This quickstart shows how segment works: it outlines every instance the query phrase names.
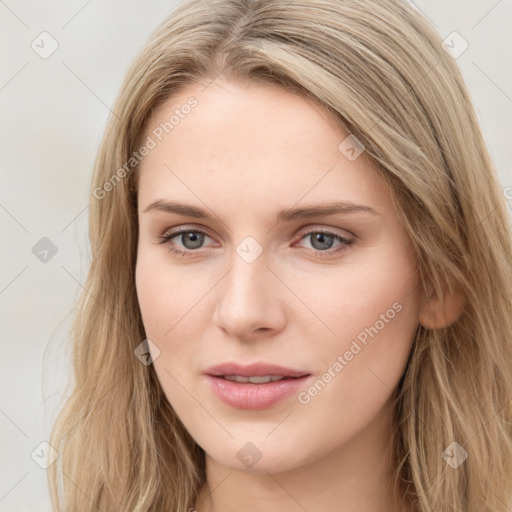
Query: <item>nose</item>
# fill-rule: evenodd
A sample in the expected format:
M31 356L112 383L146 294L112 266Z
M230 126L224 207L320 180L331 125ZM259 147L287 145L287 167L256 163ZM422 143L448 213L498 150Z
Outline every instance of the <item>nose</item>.
M237 339L246 341L270 337L281 331L285 327L286 315L283 299L283 285L268 267L265 259L262 255L250 264L237 254L235 254L231 269L216 288L216 304L213 317L214 324L230 336Z

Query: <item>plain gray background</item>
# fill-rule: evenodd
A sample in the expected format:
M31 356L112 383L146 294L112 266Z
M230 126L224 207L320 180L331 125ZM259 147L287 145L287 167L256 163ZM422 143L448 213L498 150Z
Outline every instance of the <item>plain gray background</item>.
M0 227L2 235L2 264L0 268L0 307L2 334L0 376L0 429L1 435L0 512L27 512L51 510L46 483L46 470L37 464L49 452L45 444L51 425L64 396L63 384L71 367L65 341L73 305L84 283L90 255L87 237L89 187L94 158L109 112L130 63L155 28L174 7L176 2L157 0L151 2L110 0L28 1L0 0L0 102L1 156ZM442 37L456 37L453 44L460 52L466 40L469 46L457 59L470 89L488 146L494 159L504 191L512 185L511 159L512 93L512 1L417 0L413 4L426 15ZM57 251L43 262L33 253L44 236L51 240ZM39 52L50 51L53 39L59 47L44 59L31 45L35 45Z

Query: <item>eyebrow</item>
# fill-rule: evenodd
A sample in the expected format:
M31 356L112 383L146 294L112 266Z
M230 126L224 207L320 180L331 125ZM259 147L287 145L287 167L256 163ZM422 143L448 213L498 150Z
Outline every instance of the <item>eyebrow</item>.
M357 212L368 213L374 215L382 215L377 211L369 206L343 201L324 203L323 204L307 206L299 208L290 208L278 210L275 215L276 223L287 222L300 219L338 214L345 214ZM174 201L170 201L159 199L150 203L143 211L143 213L156 210L168 213L173 213L205 220L215 220L212 216L204 210L195 206L185 204Z

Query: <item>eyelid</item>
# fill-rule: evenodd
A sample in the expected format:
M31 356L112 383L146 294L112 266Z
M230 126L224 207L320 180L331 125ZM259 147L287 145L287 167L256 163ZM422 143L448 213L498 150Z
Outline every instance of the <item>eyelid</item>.
M203 232L211 238L215 238L210 229L204 226L200 226L188 225L179 225L172 228L166 229L158 238L168 237L178 233L190 231L191 232L197 231L198 232Z
M358 236L356 234L344 228L339 228L327 226L323 226L319 224L310 224L306 226L302 226L298 232L294 237L299 236L298 234L306 234L312 231L328 231L336 230L335 234L341 236L345 236L336 231L339 230L346 232L350 236L357 240ZM215 238L215 237L210 229L204 226L192 225L186 225L179 225L172 228L166 229L163 233L159 238L169 236L175 233L178 233L182 231L201 231L208 235L211 238Z
M354 240L358 238L356 234L344 228L339 228L327 226L323 226L318 224L311 224L301 228L298 234L308 234L312 232L318 231L325 232L329 232L335 235L347 238L346 234L340 233L340 231L344 232L354 239Z

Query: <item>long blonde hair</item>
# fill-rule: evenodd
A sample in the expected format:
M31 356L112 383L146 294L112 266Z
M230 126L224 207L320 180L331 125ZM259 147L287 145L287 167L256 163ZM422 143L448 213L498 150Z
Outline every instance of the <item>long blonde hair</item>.
M52 500L57 511L184 511L191 507L205 479L204 452L189 435L163 394L152 365L143 365L133 354L145 337L134 281L138 235L137 208L137 165L132 161L151 114L174 94L193 82L207 83L221 75L229 80L277 84L296 94L315 99L333 115L344 129L357 136L390 185L399 216L413 243L421 276L431 281L439 298L459 287L467 299L460 319L442 330L418 326L405 372L395 392L396 487L422 512L509 512L512 483L512 348L512 243L506 205L466 88L453 58L444 51L440 37L418 13L401 0L190 0L182 5L158 28L131 67L115 105L95 163L89 221L92 262L72 327L74 390L57 418L50 441L60 454L48 472ZM442 454L456 441L468 458L454 469Z

